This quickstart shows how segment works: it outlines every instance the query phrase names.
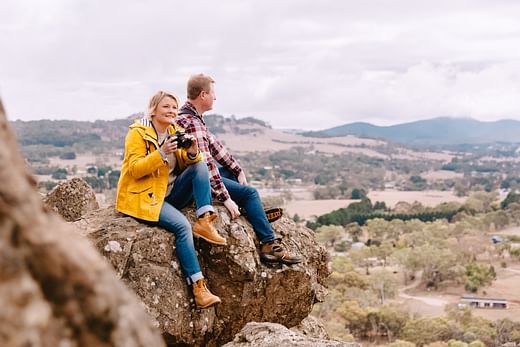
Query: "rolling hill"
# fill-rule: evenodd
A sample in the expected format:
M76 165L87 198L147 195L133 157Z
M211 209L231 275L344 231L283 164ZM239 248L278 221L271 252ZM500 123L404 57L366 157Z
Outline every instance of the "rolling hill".
M501 142L508 142L515 143L520 142L520 121L512 120L502 120L490 122L484 122L468 118L439 117L431 119L399 124L390 126L377 126L369 123L359 122L351 123L323 130L303 133L304 136L317 137L333 137L351 135L389 140L402 144L423 146L440 145L479 144Z

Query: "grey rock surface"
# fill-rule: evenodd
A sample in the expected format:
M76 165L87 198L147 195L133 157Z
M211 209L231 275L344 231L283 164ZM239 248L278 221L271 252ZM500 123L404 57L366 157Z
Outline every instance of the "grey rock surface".
M18 151L17 145L0 102L0 343L1 347L20 347L33 346L46 347L67 346L71 347L90 346L152 347L165 345L160 334L154 327L137 298L117 278L113 270L88 241L72 232L73 228L43 206L40 195L36 192L35 183Z
M100 208L94 192L90 186L81 178L72 178L72 179L59 183L44 199L44 205L60 215L67 221L76 221L89 212Z
M294 331L310 337L326 340L330 339L330 338L325 328L318 319L312 316L309 316L302 320L299 325L291 328Z
M267 321L279 323L289 327L297 326L310 312L315 302L321 301L326 293L324 283L329 274L329 255L316 241L312 230L296 225L291 219L283 218L273 224L274 231L283 238L283 245L292 252L305 257L304 263L290 267L285 265L267 266L259 261L259 245L250 224L243 218L231 221L224 206L216 206L218 216L217 229L227 240L228 246L217 246L209 244L202 240L195 242L201 267L212 292L221 297L222 303L216 307L204 310L195 310L191 293L181 272L176 255L173 235L160 228L146 225L116 212L113 208L102 209L88 214L74 224L87 236L114 267L118 275L143 301L148 311L165 335L169 344L219 346L233 339L246 323L253 321ZM193 207L183 211L193 224L195 218Z
M320 339L307 336L298 332L287 329L285 326L274 323L264 323L250 322L234 337L233 341L227 343L222 347L311 347L358 347L361 345L357 343L344 342Z

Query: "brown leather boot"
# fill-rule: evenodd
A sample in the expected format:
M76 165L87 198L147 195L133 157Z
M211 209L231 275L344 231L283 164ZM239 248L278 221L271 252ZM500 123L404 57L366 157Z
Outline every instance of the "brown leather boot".
M192 227L193 233L195 237L199 237L211 243L219 245L227 245L226 239L219 235L213 223L217 218L217 214L211 214L207 213L199 218Z
M195 303L198 308L202 309L210 307L216 304L221 303L221 299L217 296L211 293L207 287L205 279L201 279L192 285L192 289L195 299Z
M282 217L283 213L283 208L278 207L275 207L271 208L264 208L264 212L269 223L272 223L276 221ZM247 213L245 209L246 208L240 207L239 210L241 214L247 218Z
M280 262L289 265L301 263L304 259L302 257L290 254L286 252L281 244L280 239L275 239L275 240L265 244L261 245L261 251L260 256L261 260L265 262L272 263Z

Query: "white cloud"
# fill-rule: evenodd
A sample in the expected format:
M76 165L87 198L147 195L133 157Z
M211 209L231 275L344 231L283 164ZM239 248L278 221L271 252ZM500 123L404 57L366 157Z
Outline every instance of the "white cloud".
M0 3L0 92L11 119L67 118L74 119L118 118L143 110L149 96L159 89L173 90L184 97L186 79L193 73L206 72L217 80L217 100L214 111L225 115L254 116L270 122L275 127L323 128L356 121L365 121L388 124L446 115L472 117L483 120L520 117L520 49L520 3L512 0L471 0L424 2L409 0L357 2L351 1L269 0L258 2L234 0L212 1L111 1L49 0L41 3L25 0L5 0Z

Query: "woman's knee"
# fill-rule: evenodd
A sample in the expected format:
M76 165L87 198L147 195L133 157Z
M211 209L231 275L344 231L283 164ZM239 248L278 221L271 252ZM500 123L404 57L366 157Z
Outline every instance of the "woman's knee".
M176 229L175 233L176 237L176 240L179 241L191 240L193 237L191 225L187 219L186 219L182 221L180 221L177 226L176 224Z
M199 177L208 177L209 180L209 174L207 166L205 162L204 161L200 161L190 166L189 168L194 171L194 174Z

